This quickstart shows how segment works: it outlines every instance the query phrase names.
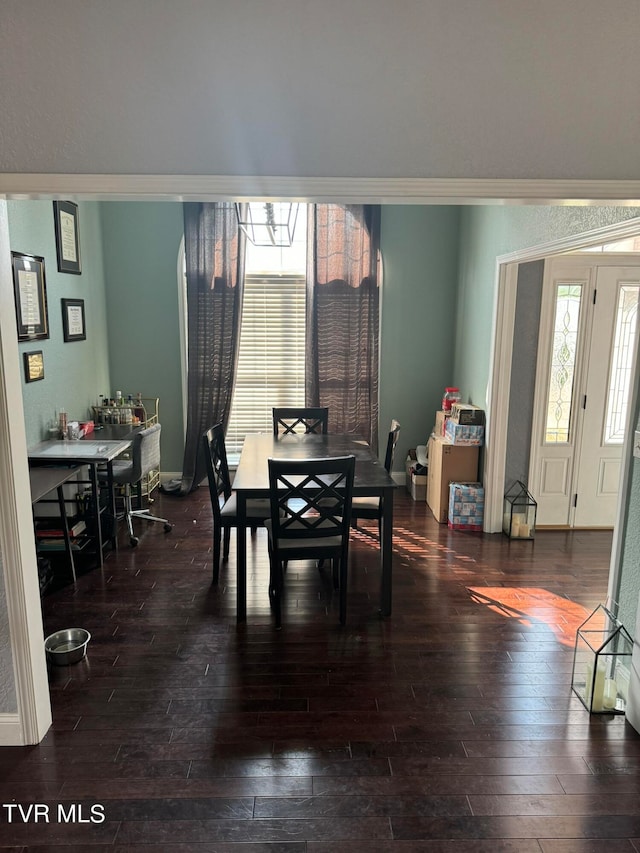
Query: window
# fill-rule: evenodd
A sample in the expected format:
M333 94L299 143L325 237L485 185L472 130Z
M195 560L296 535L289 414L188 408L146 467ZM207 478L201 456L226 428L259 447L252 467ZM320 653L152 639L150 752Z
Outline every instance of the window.
M582 287L580 283L568 282L557 286L556 296L555 319L553 333L553 345L549 375L546 411L545 444L569 443L570 436L578 335Z
M619 288L612 356L611 359L603 445L622 444L624 440L627 412L633 368L638 307L640 288L637 284L625 284Z
M227 451L231 462L238 459L246 433L272 432L272 406L305 405L305 302L306 280L306 206L300 205L292 247L256 247L247 240L243 309L238 361L230 417L226 435Z

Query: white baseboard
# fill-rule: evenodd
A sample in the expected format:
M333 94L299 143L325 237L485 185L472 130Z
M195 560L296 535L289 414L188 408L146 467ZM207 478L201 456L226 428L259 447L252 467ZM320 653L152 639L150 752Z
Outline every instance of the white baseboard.
M5 746L20 746L25 745L22 725L19 715L16 713L11 714L10 713L0 714L0 747Z
M171 472L161 471L160 476L160 482L165 483L170 481L174 479L182 479L182 472Z

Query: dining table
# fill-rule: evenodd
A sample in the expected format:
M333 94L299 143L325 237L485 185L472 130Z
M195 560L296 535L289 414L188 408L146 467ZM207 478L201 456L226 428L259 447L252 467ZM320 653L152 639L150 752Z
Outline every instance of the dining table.
M246 622L247 572L247 528L246 505L248 500L269 498L268 459L321 459L350 455L356 456L353 496L379 497L382 502L380 553L380 588L379 611L382 618L389 618L392 608L392 560L393 494L397 485L366 441L353 434L297 434L293 435L249 434L245 438L233 483L237 504L237 596L236 613L238 622Z

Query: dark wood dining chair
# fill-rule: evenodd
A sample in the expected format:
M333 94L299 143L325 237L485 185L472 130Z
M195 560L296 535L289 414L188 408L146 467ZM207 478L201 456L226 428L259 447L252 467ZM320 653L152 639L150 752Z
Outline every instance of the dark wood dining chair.
M273 407L273 436L300 433L328 434L328 407Z
M266 523L269 541L270 575L269 594L274 610L276 629L281 627L282 596L284 583L284 565L291 560L331 560L334 583L339 589L339 617L342 624L346 623L349 534L355 464L355 456L350 456L304 460L268 459L271 517Z
M372 519L378 521L379 536L381 537L382 509L382 502L380 497L356 497L353 499L352 512L352 525L356 528L358 519ZM400 431L400 425L397 420L393 419L389 430L384 465L388 473L392 473L395 451Z
M219 577L222 538L224 533L224 543L222 555L224 561L228 560L230 545L230 530L238 527L237 504L236 496L232 491L227 458L224 431L221 424L216 424L204 433L202 441L206 464L210 496L213 515L213 559L212 582L217 585ZM270 502L267 498L246 501L246 520L253 532L270 516Z

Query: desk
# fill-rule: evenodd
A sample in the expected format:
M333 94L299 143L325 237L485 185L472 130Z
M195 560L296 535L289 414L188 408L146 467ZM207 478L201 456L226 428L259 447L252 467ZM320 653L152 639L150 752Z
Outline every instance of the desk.
M28 459L31 466L54 465L88 465L94 513L95 534L97 545L97 553L100 567L104 562L103 550L104 546L101 527L97 467L105 464L107 471L109 507L113 519L116 518L115 494L113 487L113 471L112 464L114 459L129 448L132 439L120 440L51 440L42 442L28 450ZM109 539L114 549L116 545L116 532L114 523L113 534Z
M32 506L52 491L56 489L61 519L66 552L74 581L76 580L75 566L68 526L64 495L62 485L76 475L79 466L69 467L41 467L31 468L29 472Z
M353 454L356 458L354 486L354 496L375 496L381 498L383 510L382 519L380 613L385 618L391 615L392 595L392 552L393 492L397 485L373 453L367 442L352 435L286 435L275 437L269 434L246 435L233 486L237 499L238 528L237 533L237 622L246 621L246 500L269 497L268 458L299 459L323 458Z

